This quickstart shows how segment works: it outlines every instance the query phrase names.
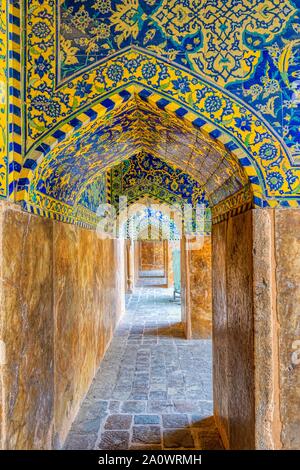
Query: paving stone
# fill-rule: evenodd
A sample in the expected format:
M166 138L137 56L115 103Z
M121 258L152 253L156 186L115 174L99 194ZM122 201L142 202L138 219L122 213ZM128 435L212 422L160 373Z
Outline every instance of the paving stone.
M160 416L158 415L136 415L134 418L134 424L137 425L156 425L160 424Z
M166 415L163 415L162 418L163 427L166 428L185 428L189 427L189 420L187 415L183 414L170 414Z
M171 429L173 430L164 431L163 434L163 439L164 447L169 448L194 448L194 440L191 431L187 430L179 429L175 430Z
M143 413L146 409L146 402L144 401L125 401L121 406L121 411L124 413Z
M114 413L118 413L120 409L120 401L112 400L109 403L108 407L109 411L109 412Z
M68 436L64 446L64 449L69 450L90 450L94 448L96 442L97 436L97 434L90 433L86 434L82 434L74 433L70 432Z
M132 392L130 396L129 395L129 399L135 400L139 400L144 401L148 399L148 394L144 394Z
M99 389L99 393L102 399L109 400L112 396L112 390L107 387L108 388L104 388L100 390Z
M135 383L132 389L132 392L139 393L148 393L148 388L147 384L138 384L137 386Z
M175 412L184 413L194 412L197 407L196 403L194 401L188 400L190 401L184 400L174 400L174 408Z
M140 373L142 374L137 373L134 378L133 385L133 386L137 385L149 385L149 376L148 374Z
M77 416L77 422L86 421L89 417L91 420L96 419L101 419L106 416L107 412L108 403L107 401L99 400L88 400L90 401L85 400Z
M148 401L147 406L147 411L151 413L172 413L174 408L173 407L173 403L170 401L160 400L156 400L158 401Z
M161 431L160 427L156 426L133 426L132 437L132 443L153 444L160 444L161 442Z
M183 399L181 398L186 396L185 395L184 387L181 391L180 388L174 389L169 389L169 387L167 393L168 399L172 400Z
M150 391L149 398L151 400L167 400L167 392L163 391Z
M129 398L131 394L131 389L130 391L118 390L114 390L110 395L110 397L116 400L124 401L129 399Z
M165 385L166 383L166 377L162 375L163 376L157 376L153 377L152 375L150 382L152 388L153 385Z
M80 420L76 420L76 432L81 433L89 433L93 434L93 433L97 434L101 424L101 419L99 416L93 417L91 418L88 414L88 416L79 421ZM103 418L104 419L105 415Z
M102 450L127 450L129 447L129 441L130 435L128 431L104 431L101 435L101 439L99 443L98 448Z
M130 428L132 423L132 417L131 415L119 414L113 414L109 416L108 415L104 428L108 430L126 430Z

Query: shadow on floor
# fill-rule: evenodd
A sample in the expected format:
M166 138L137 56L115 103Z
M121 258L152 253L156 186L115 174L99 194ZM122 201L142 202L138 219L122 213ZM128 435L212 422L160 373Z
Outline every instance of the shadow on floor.
M181 322L177 322L179 323L175 323L170 326L161 327L152 329L148 329L144 334L145 337L151 337L151 336L155 337L157 336L162 337L175 338L179 338L183 339L185 338L184 333L183 326Z
M162 449L169 450L224 450L222 443L215 425L214 418L210 417L188 424L185 420L184 415L170 415L162 415L162 431L160 434L160 428L154 426L145 433L145 430L141 429L137 426L133 432L133 441L137 442L131 444L130 449L141 450L158 450Z

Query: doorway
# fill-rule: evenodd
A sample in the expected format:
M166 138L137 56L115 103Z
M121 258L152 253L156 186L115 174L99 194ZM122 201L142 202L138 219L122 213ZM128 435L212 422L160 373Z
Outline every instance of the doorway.
M169 284L168 281L168 241L166 240L141 240L136 242L136 248L137 280L136 284L140 287L144 286L163 287L167 288Z

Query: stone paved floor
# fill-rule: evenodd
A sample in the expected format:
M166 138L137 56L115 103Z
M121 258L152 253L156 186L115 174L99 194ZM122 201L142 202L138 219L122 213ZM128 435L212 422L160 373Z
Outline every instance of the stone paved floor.
M213 420L211 362L211 340L185 341L180 321L180 304L172 302L172 290L157 288L138 288L134 294L127 299L127 312L120 324L98 372L82 405L65 444L65 449L195 449L220 449L221 445Z

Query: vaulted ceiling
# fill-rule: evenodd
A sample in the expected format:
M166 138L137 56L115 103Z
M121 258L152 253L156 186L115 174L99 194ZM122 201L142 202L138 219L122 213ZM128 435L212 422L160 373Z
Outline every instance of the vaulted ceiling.
M40 194L63 202L72 206L80 201L80 196L86 185L113 166L141 152L151 155L189 175L202 189L209 201L214 204L240 189L247 184L248 180L237 160L229 151L225 151L217 142L197 129L191 124L183 121L176 116L166 112L155 109L149 104L137 98L133 101L127 102L115 113L110 120L109 116L104 123L92 122L76 135L56 146L54 150L47 155L35 174L30 190L30 198L34 200L36 191Z

